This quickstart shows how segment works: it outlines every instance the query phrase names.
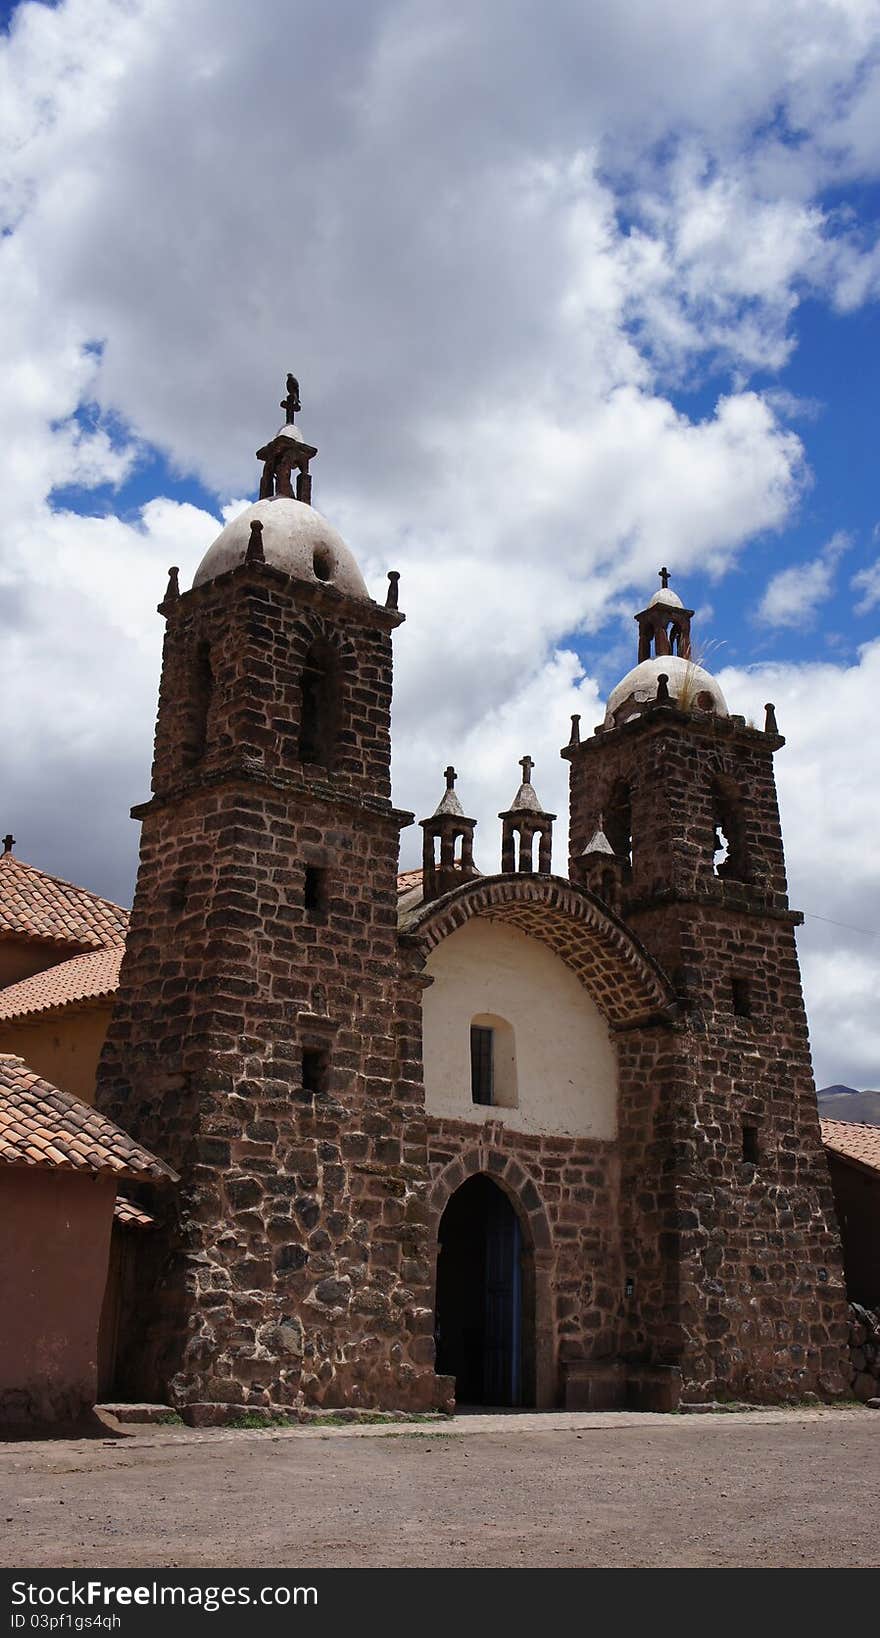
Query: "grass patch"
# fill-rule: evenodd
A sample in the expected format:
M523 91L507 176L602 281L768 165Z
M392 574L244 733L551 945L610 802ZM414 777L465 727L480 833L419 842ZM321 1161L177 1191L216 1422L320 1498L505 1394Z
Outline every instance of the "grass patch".
M295 1416L288 1416L277 1414L269 1416L262 1415L252 1412L243 1412L242 1414L228 1421L225 1425L231 1428L256 1431L273 1429L297 1425Z
M154 1424L161 1426L182 1426L184 1425L182 1416L174 1411L168 1411L157 1415L154 1419Z

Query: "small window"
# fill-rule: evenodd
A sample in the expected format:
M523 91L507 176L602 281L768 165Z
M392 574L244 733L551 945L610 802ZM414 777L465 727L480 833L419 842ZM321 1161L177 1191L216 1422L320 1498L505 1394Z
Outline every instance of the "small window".
M750 1018L752 1014L751 993L750 981L746 978L734 975L731 979L733 1010L734 1014L741 1018Z
M472 1018L470 1031L472 1100L474 1104L513 1108L518 1105L518 1094L514 1029L503 1017L488 1013L476 1015Z
M322 867L306 866L304 874L304 907L310 918L317 918L326 913L328 892L328 871Z
M742 1158L745 1163L757 1165L759 1160L759 1137L757 1125L744 1123L742 1129Z
M303 1091L315 1095L322 1095L327 1091L329 1076L329 1052L324 1048L304 1047L302 1055L302 1081Z
M490 1027L472 1025L470 1034L471 1040L471 1079L472 1101L476 1104L492 1105L494 1101L494 1030Z

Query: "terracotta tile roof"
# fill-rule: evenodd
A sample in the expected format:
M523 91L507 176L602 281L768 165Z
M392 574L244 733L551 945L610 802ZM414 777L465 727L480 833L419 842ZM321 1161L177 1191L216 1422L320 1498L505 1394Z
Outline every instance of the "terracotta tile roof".
M122 944L76 956L0 989L0 1021L9 1021L82 1002L112 997L118 986L123 949Z
M832 1152L867 1169L880 1173L880 1127L869 1124L828 1119L820 1120L823 1144Z
M0 1054L0 1164L54 1168L72 1171L112 1172L119 1176L156 1181L177 1180L175 1173L108 1118L40 1077L19 1057Z
M143 1228L152 1227L156 1219L141 1207L119 1195L114 1203L114 1220L122 1226Z
M413 888L421 883L423 873L421 869L415 869L399 873L397 877L397 890L399 895L404 895Z
M9 853L0 856L0 933L95 949L123 943L128 925L128 911L84 889L48 875Z

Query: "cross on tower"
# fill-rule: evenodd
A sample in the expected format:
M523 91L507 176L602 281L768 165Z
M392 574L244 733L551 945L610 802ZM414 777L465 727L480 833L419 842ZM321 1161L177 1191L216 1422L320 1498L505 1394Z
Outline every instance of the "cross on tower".
M452 790L457 776L455 769L454 769L451 764L445 769L445 776L447 788L448 790Z
M523 775L523 784L531 784L531 773L535 764L530 756L526 755L520 761L520 765Z
M7 833L7 835L2 838L4 854L11 854L15 842L15 838L11 833Z
M669 579L669 570L664 566L659 571L659 576L661 579L662 588L667 590Z
M292 374L288 374L286 383L287 389L287 397L279 404L286 412L286 424L292 424L295 419L295 414L301 410L299 386L298 380Z

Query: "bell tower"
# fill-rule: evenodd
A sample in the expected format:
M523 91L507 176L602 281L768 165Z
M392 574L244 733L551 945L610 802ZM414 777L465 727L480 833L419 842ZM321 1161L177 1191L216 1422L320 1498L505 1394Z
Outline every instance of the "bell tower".
M655 1169L654 1183L640 1175L649 1218L634 1225L631 1246L654 1245L654 1277L675 1297L675 1330L667 1335L665 1358L678 1358L694 1398L732 1390L755 1399L839 1391L846 1318L840 1251L819 1125L795 937L801 915L789 907L773 760L784 745L771 705L760 728L729 712L718 682L690 656L690 617L662 570L660 589L639 616L639 661L609 696L605 718L590 739L581 742L577 720L564 756L570 763L571 872L612 906L666 971L677 993L680 1023L674 1040L645 1075L642 1165ZM651 1325L638 1312L639 1272L634 1266L630 1345L651 1351Z
M289 377L286 424L262 450L261 498L222 530L184 592L174 569L160 610L166 626L150 800L132 811L143 822L139 873L117 1004L99 1069L97 1104L154 1145L182 1176L178 1197L152 1235L134 1311L124 1318L120 1387L177 1404L431 1406L439 1402L420 1202L427 1180L424 1115L397 1029L396 881L399 831L413 816L394 810L390 795L391 638L401 621L394 573L384 607L372 601L350 548L310 503L313 456L294 420L300 389Z

